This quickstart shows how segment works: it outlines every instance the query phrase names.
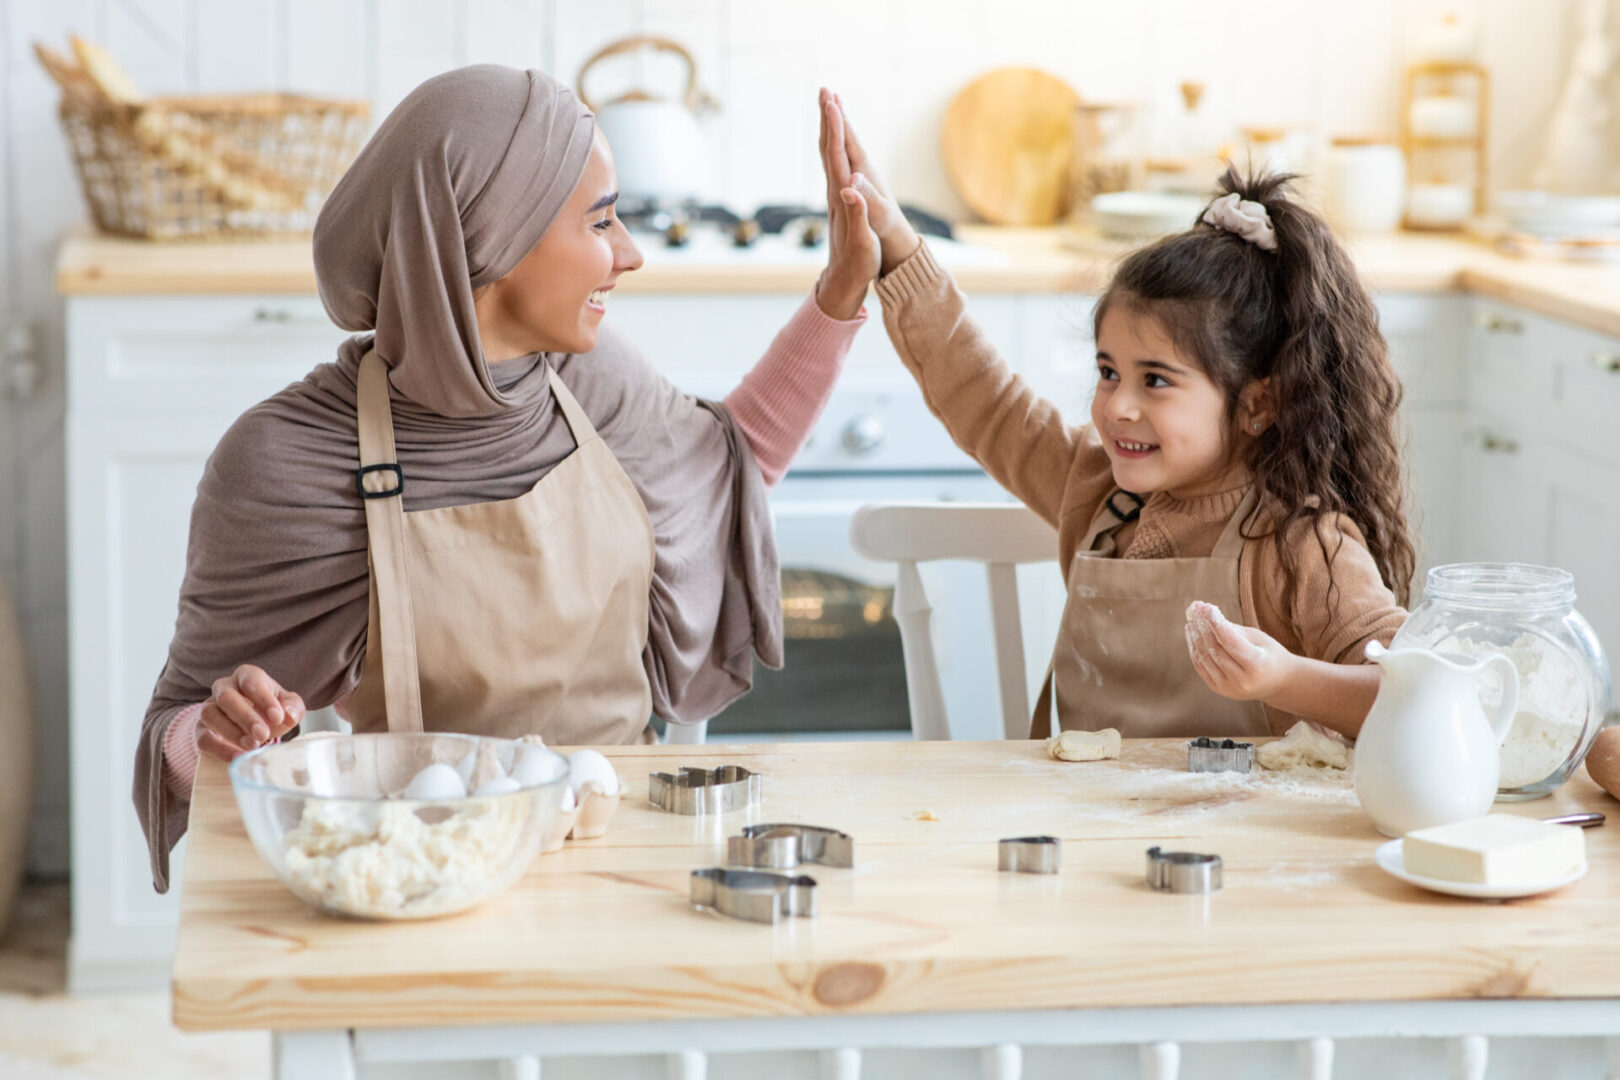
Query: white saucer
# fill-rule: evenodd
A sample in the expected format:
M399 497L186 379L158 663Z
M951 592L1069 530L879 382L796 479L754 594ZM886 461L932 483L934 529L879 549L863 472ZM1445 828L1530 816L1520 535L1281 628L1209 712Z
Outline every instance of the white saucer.
M1375 860L1380 868L1393 876L1409 883L1435 892L1475 899L1512 899L1530 896L1553 890L1575 882L1587 874L1588 864L1584 859L1570 872L1555 878L1529 883L1488 885L1441 879L1409 873L1404 866L1403 840L1397 839L1380 845L1375 852Z

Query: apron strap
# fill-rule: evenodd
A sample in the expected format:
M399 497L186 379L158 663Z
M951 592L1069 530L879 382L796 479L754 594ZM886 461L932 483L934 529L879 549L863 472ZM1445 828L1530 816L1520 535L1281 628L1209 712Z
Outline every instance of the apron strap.
M424 729L414 616L406 566L403 499L404 476L397 462L389 396L388 368L374 350L369 350L360 363L357 390L360 467L355 476L365 509L372 588L376 590L380 624L371 631L380 635L384 677L385 714L390 731L419 732Z
M1210 557L1239 559L1245 540L1242 533L1243 525L1258 503L1259 494L1257 487L1251 486L1237 509L1229 520L1212 552Z
M548 371L551 389L577 445L582 445L596 436L596 431L580 405L553 368Z

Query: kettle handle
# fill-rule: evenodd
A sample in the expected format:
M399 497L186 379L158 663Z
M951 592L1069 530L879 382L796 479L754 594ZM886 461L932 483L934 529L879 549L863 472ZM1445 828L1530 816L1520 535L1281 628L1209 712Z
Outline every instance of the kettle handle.
M1481 670L1494 666L1498 668L1502 689L1502 698L1488 718L1496 744L1500 746L1508 735L1517 713L1520 686L1517 668L1509 657L1498 652L1489 656Z
M576 94L583 105L594 113L599 110L585 92L586 76L590 69L601 60L646 47L659 51L673 52L683 58L687 66L687 79L682 101L687 109L696 110L699 104L700 94L697 83L696 60L686 48L672 39L654 35L638 35L612 42L596 52L582 66L576 82Z

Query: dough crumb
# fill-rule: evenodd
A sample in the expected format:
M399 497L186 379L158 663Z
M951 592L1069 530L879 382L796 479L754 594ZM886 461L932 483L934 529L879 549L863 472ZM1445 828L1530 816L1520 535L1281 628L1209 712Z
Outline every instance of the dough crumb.
M911 820L922 821L936 822L940 820L930 809L924 809L914 812L911 816Z
M1117 729L1106 728L1097 731L1065 730L1048 740L1047 749L1051 758L1066 761L1090 761L1119 758L1121 749L1121 735Z
M1264 744L1257 749L1257 760L1263 768L1275 771L1285 771L1303 767L1314 768L1348 769L1351 765L1352 751L1348 743L1341 737L1307 721L1299 721L1280 739Z

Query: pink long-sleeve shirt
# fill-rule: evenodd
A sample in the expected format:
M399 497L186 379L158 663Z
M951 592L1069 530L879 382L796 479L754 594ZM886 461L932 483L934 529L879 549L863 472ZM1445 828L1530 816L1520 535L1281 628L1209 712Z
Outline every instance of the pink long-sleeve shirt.
M865 307L851 320L837 320L822 312L812 294L779 332L763 356L724 401L749 443L767 486L775 486L803 445L828 399L858 330L866 320ZM199 702L177 712L164 735L164 770L166 783L178 796L189 799L199 757L198 738L203 703ZM347 694L334 705L340 715L347 715Z

